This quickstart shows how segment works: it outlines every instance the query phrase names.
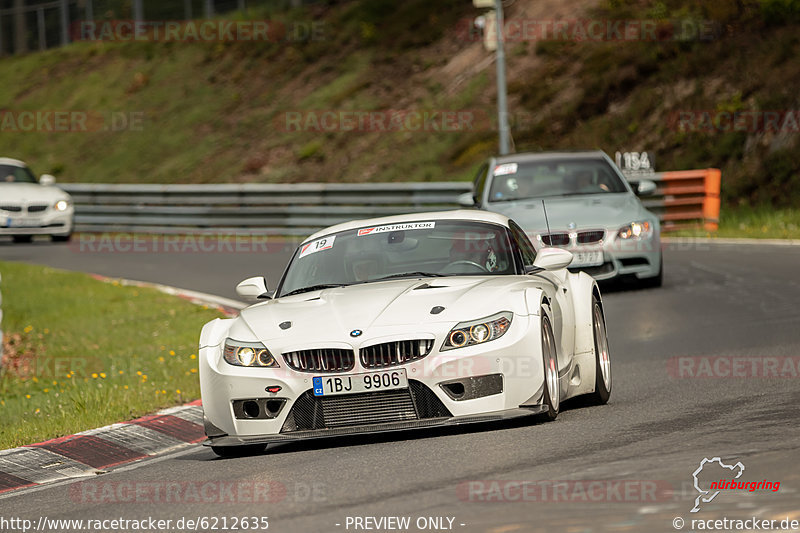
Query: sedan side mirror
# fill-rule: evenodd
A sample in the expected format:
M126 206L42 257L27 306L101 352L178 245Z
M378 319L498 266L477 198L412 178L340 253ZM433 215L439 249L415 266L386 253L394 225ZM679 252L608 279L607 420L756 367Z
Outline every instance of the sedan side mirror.
M546 247L538 250L533 266L545 270L552 271L566 268L573 260L573 256L572 252L561 248L550 247Z
M475 207L476 205L472 192L467 192L469 193L464 193L458 196L458 201L457 199L458 204L462 207Z
M263 276L255 276L247 279L239 283L236 287L236 293L243 298L250 301L256 301L260 299L270 299L266 283L266 278Z
M656 183L650 180L642 180L637 183L635 189L637 196L648 196L654 194L656 191L657 187Z
M47 174L43 174L40 178L39 183L43 186L51 186L55 184L56 183L56 179L53 175Z

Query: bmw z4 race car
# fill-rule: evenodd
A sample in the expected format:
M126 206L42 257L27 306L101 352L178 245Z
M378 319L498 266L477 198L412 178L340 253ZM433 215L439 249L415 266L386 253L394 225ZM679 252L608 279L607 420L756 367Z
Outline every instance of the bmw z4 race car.
M506 216L473 209L396 216L339 224L315 233L298 246L274 292L268 292L265 277L251 277L236 286L239 296L258 301L233 318L212 320L203 327L200 340L199 369L207 443L221 457L254 452L268 444L303 439L479 422L529 415L555 420L562 400L581 395L600 405L608 401L612 384L603 305L597 284L587 273L567 271L573 253L556 247L536 251L522 229Z

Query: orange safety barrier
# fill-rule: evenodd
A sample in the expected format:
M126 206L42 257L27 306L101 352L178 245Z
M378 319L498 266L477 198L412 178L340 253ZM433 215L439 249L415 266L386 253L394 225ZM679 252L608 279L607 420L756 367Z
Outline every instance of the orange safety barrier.
M719 169L710 168L701 170L673 171L637 176L629 181L652 180L658 185L654 195L642 198L644 205L649 209L658 214L662 222L662 231L672 231L680 229L696 227L700 225L710 231L716 231L719 225L721 178L721 173Z

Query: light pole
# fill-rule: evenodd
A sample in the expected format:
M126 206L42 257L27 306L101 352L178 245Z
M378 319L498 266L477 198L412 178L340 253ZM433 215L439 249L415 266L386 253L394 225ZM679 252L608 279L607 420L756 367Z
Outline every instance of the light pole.
M484 45L488 51L494 50L496 55L497 96L499 143L499 155L505 155L509 153L510 130L508 122L507 103L506 71L503 28L504 30L504 17L502 0L473 0L473 7L494 9L486 15L483 28L485 33ZM490 41L494 31L494 42Z

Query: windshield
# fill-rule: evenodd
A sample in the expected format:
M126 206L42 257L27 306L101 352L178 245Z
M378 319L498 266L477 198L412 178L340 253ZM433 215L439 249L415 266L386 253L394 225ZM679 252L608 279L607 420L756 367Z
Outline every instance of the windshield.
M369 227L336 233L301 245L296 252L285 273L278 296L320 288L408 277L466 275L494 275L515 273L515 267L505 227L488 223L447 220L443 221L422 221Z
M497 165L493 171L489 202L513 201L522 199L593 194L619 193L628 192L623 182L606 161L601 159L554 159L533 161L522 163L508 163Z
M14 165L0 165L0 183L37 183L37 180L30 170L26 167L21 167Z

